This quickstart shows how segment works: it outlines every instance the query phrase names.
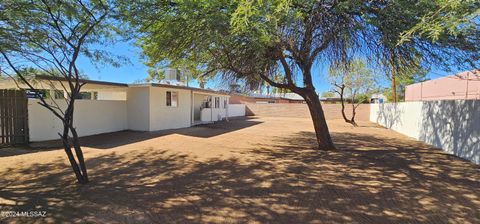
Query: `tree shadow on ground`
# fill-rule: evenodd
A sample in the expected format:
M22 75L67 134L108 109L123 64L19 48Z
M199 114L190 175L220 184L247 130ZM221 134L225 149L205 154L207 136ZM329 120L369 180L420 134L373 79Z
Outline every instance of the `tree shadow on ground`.
M21 155L26 154L35 153L52 150L58 150L58 147L46 148L39 149L26 146L14 146L10 147L11 146L8 147L0 148L0 158L3 157L7 157Z
M49 216L43 219L21 218L3 220L25 222L70 222L75 221L109 223L232 223L258 222L263 223L465 223L480 223L480 167L416 142L409 142L360 134L334 133L333 137L340 150L325 152L316 150L314 134L310 132L299 132L289 137L275 138L275 144L259 145L243 152L255 156L253 160L243 160L236 157L198 161L188 155L176 154L161 150L136 150L124 153L112 153L88 160L92 182L85 186L73 185L70 171L63 161L50 164L39 164L28 167L17 167L4 172L0 181L0 210L46 210Z
M237 117L239 118L234 118L229 121L223 121L186 128L174 129L148 132L136 131L128 131L130 130L102 134L87 136L80 138L81 145L87 147L93 147L99 149L108 149L156 138L176 134L200 138L210 138L247 128L263 123L262 121L251 121L257 117ZM60 140L35 142L28 146L6 148L0 149L0 157L6 157L32 153L36 153L40 151L55 150L61 149L63 146Z

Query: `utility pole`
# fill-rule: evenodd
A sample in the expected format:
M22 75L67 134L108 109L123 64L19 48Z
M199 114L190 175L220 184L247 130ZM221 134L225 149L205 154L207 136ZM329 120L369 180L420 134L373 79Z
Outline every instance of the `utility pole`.
M397 99L396 84L396 67L394 61L395 61L394 57L394 53L395 52L391 51L390 60L391 74L391 78L392 96L392 101L395 103L397 103Z

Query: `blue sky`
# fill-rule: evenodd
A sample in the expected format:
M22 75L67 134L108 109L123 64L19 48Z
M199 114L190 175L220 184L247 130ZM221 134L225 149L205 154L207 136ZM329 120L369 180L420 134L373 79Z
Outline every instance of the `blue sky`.
M79 67L90 79L114 82L127 83L131 83L135 81L144 79L147 75L147 66L143 64L143 60L141 57L141 49L133 44L132 42L117 42L115 45L103 47L114 55L126 57L130 60L130 63L126 63L119 67L114 67L110 65L93 65L87 58L80 58L78 62ZM330 85L325 78L327 73L325 66L319 65L315 65L312 72L314 76L313 79L317 92L319 93L330 90ZM450 74L452 74L439 70L432 70L427 76L427 78L433 79ZM206 84L208 88L219 88L218 82L212 81ZM384 86L388 85L386 80L380 80L380 83ZM198 87L197 82L191 82L190 86Z

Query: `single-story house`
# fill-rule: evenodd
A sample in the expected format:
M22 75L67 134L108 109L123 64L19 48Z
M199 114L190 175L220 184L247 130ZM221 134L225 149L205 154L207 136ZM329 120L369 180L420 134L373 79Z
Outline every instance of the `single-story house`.
M152 131L190 127L190 126L224 120L229 117L245 115L244 105L228 105L230 95L225 93L208 89L203 89L184 86L151 83L135 84L116 83L83 79L81 82L86 84L82 87L79 99L75 102L74 123L80 136L84 136L124 130L145 131ZM36 94L26 90L28 99L28 136L30 142L58 139L58 134L62 128L61 121L45 108L38 104L39 100L34 98ZM54 101L61 109L66 107L65 98L67 94L61 86L67 84L66 80L48 76L36 76L34 84L48 99ZM0 89L18 89L17 85L12 79L0 81ZM19 84L21 89L27 89L24 84Z

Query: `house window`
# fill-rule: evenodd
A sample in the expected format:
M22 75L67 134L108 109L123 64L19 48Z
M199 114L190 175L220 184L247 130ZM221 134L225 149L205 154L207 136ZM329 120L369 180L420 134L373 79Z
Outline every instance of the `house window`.
M224 107L222 108L227 108L228 104L228 100L226 99L224 99Z
M80 92L76 97L76 99L83 99L88 100L86 99L91 100L92 98L92 93L90 92Z
M167 91L166 94L166 106L171 107L177 107L178 103L178 93L176 92L171 91Z
M220 97L215 97L215 100L214 103L215 101L214 108L220 108Z

